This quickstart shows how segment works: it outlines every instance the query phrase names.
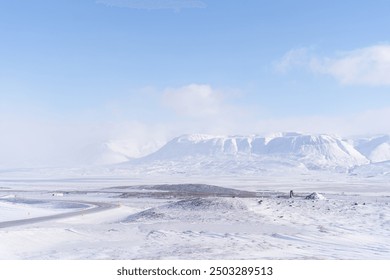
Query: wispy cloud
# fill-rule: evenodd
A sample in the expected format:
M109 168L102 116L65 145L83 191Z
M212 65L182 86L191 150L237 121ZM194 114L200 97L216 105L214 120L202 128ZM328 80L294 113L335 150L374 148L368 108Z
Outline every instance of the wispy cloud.
M200 118L214 116L218 115L223 109L223 97L222 93L214 89L210 85L200 84L192 84L178 88L169 88L164 90L163 97L163 103L168 107L174 110L177 114L188 117Z
M286 72L295 68L305 68L312 72L329 75L333 77L342 84L351 85L386 86L390 86L390 44L381 44L368 47L337 53L329 57L323 57L316 55L308 49L294 49L287 52L275 65L275 69L280 72Z
M369 85L373 86L384 85L390 85L390 45L378 45L355 50L343 53L334 58L325 58L318 61L317 69L314 69L332 76L342 83L346 84Z
M179 11L183 9L194 8L205 8L207 5L203 1L195 0L97 0L96 3L103 4L110 6L120 7L134 9L158 10L161 9L169 9Z
M249 127L245 124L249 123L253 116L253 110L247 106L240 105L235 102L242 97L239 91L232 89L219 89L207 84L190 84L182 87L174 88L168 88L162 91L162 104L167 108L174 112L176 120L175 127L181 127L183 133L192 133L194 132L223 134L230 133L246 132Z
M309 50L306 48L296 48L298 49L293 49L284 54L282 58L280 59L275 63L274 64L274 68L279 72L285 73L286 72L294 68L299 67L306 66L309 60Z

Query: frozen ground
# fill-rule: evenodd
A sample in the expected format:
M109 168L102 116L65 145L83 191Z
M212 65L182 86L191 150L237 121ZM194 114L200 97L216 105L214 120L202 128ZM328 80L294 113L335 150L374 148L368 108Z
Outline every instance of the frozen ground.
M390 192L387 181L338 176L322 177L302 176L294 181L274 177L232 181L227 177L218 181L219 187L202 184L163 185L155 183L159 178L150 178L150 185L141 185L134 181L126 182L124 178L73 180L0 180L0 259L390 259ZM304 199L313 192L317 192L326 199ZM289 198L288 193L292 187L295 193L294 198ZM315 194L312 198L322 198ZM214 178L208 178L207 184Z

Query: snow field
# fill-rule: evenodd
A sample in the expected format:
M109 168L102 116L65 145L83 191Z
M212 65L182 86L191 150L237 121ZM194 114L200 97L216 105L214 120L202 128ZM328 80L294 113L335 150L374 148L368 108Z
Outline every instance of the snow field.
M178 197L160 197L160 191L166 195L168 190L175 190L177 185L167 189L155 188L159 195L155 196L150 187L146 189L145 195L121 197L122 192L135 192L134 188L113 188L111 193L107 193L107 188L100 188L91 193L71 192L63 197L69 201L87 199L91 201L103 201L121 206L103 212L29 225L0 229L0 259L7 259L388 259L390 255L390 198L386 196L374 196L333 194L327 193L324 200L311 200L305 199L306 194L297 192L297 197L288 198L288 193L263 192L264 196L250 197L226 196L231 191L215 188L202 187L202 193L207 189L211 192L220 191L224 197L218 197L215 193L209 196L196 196L184 197L183 193ZM189 185L189 191L197 186Z

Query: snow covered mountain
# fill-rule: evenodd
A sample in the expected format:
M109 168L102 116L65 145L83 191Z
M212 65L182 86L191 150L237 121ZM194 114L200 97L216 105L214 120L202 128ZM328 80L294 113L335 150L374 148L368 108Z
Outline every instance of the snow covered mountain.
M137 161L140 162L190 162L195 166L202 162L206 162L209 167L211 163L218 166L218 162L222 163L231 162L244 162L259 166L266 169L270 162L275 166L279 163L282 165L303 166L309 169L329 169L342 168L347 169L354 166L368 163L367 158L354 148L351 144L340 138L328 135L307 135L295 133L281 133L265 137L257 136L214 136L197 134L189 135L184 135L173 139L157 151Z
M390 135L382 135L378 136L369 138L365 138L357 140L355 148L362 154L365 156L373 163L388 161L390 160Z
M72 176L81 176L95 174L102 176L123 176L127 178L172 178L173 174L181 178L193 177L198 178L216 177L221 178L261 178L265 176L289 178L319 172L329 176L328 171L346 173L355 176L371 177L378 176L390 176L390 160L386 161L388 154L389 137L366 138L358 140L346 140L336 136L322 134L316 135L293 133L279 133L266 136L217 136L197 134L185 135L173 139L156 151L146 156L137 158L129 157L127 146L122 143L106 142L100 145L90 145L84 150L78 151L77 155L85 165L80 169L49 170L43 169L33 171L48 177L63 176L68 173ZM12 171L9 176L26 176L24 171Z

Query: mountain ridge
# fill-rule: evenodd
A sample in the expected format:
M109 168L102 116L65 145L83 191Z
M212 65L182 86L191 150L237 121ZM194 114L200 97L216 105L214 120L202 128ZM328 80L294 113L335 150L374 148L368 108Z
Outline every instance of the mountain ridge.
M368 159L358 151L347 141L337 136L325 134L303 134L292 132L287 133L278 133L266 136L255 135L245 136L216 136L204 134L188 134L179 136L174 138L158 150L144 157L131 161L135 163L172 162L178 161L193 160L195 165L201 162L212 162L218 165L218 162L224 161L251 161L255 164L262 164L266 165L266 161L279 162L283 165L287 162L294 163L298 166L303 165L309 169L329 169L341 168L345 169L369 163Z

